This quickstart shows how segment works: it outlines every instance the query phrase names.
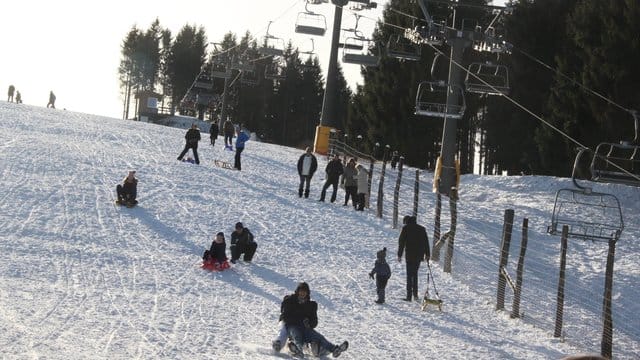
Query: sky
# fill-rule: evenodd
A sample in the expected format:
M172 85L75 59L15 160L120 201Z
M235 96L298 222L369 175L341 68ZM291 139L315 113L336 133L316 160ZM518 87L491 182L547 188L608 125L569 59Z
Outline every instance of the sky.
M280 302L301 280L309 283L312 299L318 302L319 331L335 344L348 339L350 347L339 359L558 359L574 353L600 353L602 299L607 249L606 243L570 239L567 254L562 338L553 338L560 256L560 239L545 233L553 212L556 190L573 187L570 179L541 176L462 176L459 193L457 225L451 274L443 272L443 259L430 261L434 282L427 283L428 268L423 262L419 271L419 290L443 301L442 313L432 306L423 312L417 302L405 302L405 263L396 261L399 230L392 227L394 187L400 183L399 216L412 212L415 168L404 168L404 176L387 168L383 191L383 217L376 218L377 197L372 197L371 208L361 212L342 204L344 192L339 188L337 203L318 202L327 158L318 155L318 171L312 180L310 198L298 198L296 162L302 150L252 141L246 143L240 172L216 167L213 160L232 161L234 153L223 149L221 137L211 147L206 125L201 123L200 166L175 160L183 147L185 130L193 118L170 119L172 127L110 118L25 104L12 104L0 99L0 236L0 351L6 359L288 359L286 353L274 354L269 346L277 334ZM620 201L625 230L616 245L613 293L613 359L637 359L640 352L640 242L640 193L636 187L612 184L588 184L596 192L615 194ZM514 210L516 216L506 270L514 279L521 240L521 223L527 217L529 226L519 319L509 318L513 294L507 286L504 311L496 311L496 282L505 208ZM239 221L252 231L259 246L252 263L239 262L220 274L201 270L201 256L217 232L224 231L228 243L234 224ZM418 221L426 227L432 244L435 196L430 190L433 173L420 171ZM375 304L375 282L368 278L378 251L385 247L392 272L383 306ZM115 187L132 167L137 170L139 206L129 209L114 205ZM586 207L575 213L595 222L602 218L598 208ZM443 200L442 231L450 229L447 199ZM381 165L374 166L372 193L377 195Z

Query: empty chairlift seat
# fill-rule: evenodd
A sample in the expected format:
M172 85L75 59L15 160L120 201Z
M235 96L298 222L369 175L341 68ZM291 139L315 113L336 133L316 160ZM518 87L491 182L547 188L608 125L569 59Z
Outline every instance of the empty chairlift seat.
M310 35L315 36L324 36L326 32L327 27L326 23L326 19L324 15L315 13L308 11L298 13L295 25L295 32L297 33Z
M466 104L463 90L460 86L447 84L443 81L424 81L419 84L416 95L415 110L415 114L425 116L442 118L447 117L459 119L463 116L466 108ZM447 105L447 100L448 96L452 96L456 99L454 103Z
M389 39L387 43L387 55L390 57L402 60L416 61L420 60L421 56L421 49L420 45L415 44L403 36L397 35L392 35Z
M380 58L378 55L374 55L370 53L370 48L373 44L373 40L355 37L350 37L345 40L343 47L342 63L354 64L373 67L378 66ZM362 50L353 50L359 46Z
M508 68L506 66L489 63L472 63L468 68L465 83L466 91L471 93L491 95L506 95L510 92Z

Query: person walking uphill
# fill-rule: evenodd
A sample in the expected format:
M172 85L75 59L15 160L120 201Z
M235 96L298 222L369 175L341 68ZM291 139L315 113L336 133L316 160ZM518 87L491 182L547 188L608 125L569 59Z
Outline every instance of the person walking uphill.
M303 186L304 188L304 194L305 198L308 198L310 189L310 182L313 175L317 169L317 159L313 154L310 147L307 147L304 154L299 157L297 164L297 168L300 179L299 188L299 197L303 197Z
M245 143L249 140L249 136L240 128L240 129L237 135L236 142L236 150L234 164L234 168L237 170L241 170L241 154L245 147Z
M224 140L225 142L225 148L231 149L232 147L232 141L235 130L233 124L230 120L226 120L223 125Z
M331 203L335 202L337 194L337 189L340 176L344 173L344 169L340 158L338 154L335 154L333 159L328 163L325 169L326 175L326 180L324 185L322 189L321 196L319 201L325 201L326 191L329 186L333 186L333 189L331 199Z
M347 206L350 196L352 201L353 207L356 208L358 203L357 200L357 179L356 160L353 158L351 158L344 169L344 172L342 176L342 185L344 185L345 195L345 200L343 206Z
M8 95L7 102L13 102L14 100L14 93L15 89L14 85L10 85L8 88Z
M50 90L49 98L49 102L47 104L47 108L51 107L51 108L55 109L55 105L56 97L52 90L51 92Z
M318 324L317 309L317 302L310 300L310 290L309 285L305 282L300 282L293 294L285 296L281 304L281 319L285 324L289 337L293 340L289 345L289 349L292 353L294 357L304 357L302 349L304 343L308 343L317 344L318 349L332 353L332 357L337 357L343 352L347 350L349 344L346 340L340 345L335 345L330 342L322 335L315 330Z
M211 125L210 130L210 141L213 148L214 145L219 133L219 130L217 122L214 121Z
M421 261L428 261L430 256L430 249L426 229L422 226L417 224L416 217L410 216L405 216L403 220L404 225L401 231L398 242L398 262L402 260L403 251L405 255L407 279L406 292L407 296L402 300L411 301L412 295L415 301L419 301L418 296L418 271Z
M198 143L201 139L200 132L195 123L194 123L188 131L186 132L185 137L186 142L184 150L180 154L176 160L181 160L188 151L190 149L192 149L194 156L196 165L200 163L197 151Z
M235 264L240 257L240 255L244 253L243 261L247 262L251 262L257 248L257 243L255 242L253 234L249 230L248 228L245 228L241 222L235 224L235 229L231 236L231 244L230 248L232 256L231 262Z

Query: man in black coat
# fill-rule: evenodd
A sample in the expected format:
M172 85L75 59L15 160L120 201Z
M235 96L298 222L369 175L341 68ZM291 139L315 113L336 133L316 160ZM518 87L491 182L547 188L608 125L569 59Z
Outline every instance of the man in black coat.
M332 353L333 357L337 357L348 348L348 342L344 342L340 345L335 345L331 343L321 334L314 330L318 323L317 312L317 303L310 300L310 290L307 282L300 282L294 293L285 297L281 304L281 314L280 319L285 324L289 337L294 341L289 346L289 350L297 357L302 357L303 343L315 343L321 349Z
M192 149L194 155L195 163L199 165L199 159L197 151L198 143L201 139L200 132L195 123L194 123L185 135L186 144L184 150L180 154L177 159L182 161L183 156L187 153L189 149Z
M317 169L317 159L313 154L310 147L307 147L304 154L300 156L300 157L297 163L297 167L300 178L299 191L299 197L302 197L303 193L303 186L304 188L304 194L305 198L308 198L310 189L310 182L313 175Z
M243 260L246 262L251 262L257 248L257 243L255 242L253 234L249 230L248 228L244 227L242 223L238 222L235 226L235 230L236 231L232 232L230 249L232 255L231 262L235 264L238 259L239 259L240 255L244 253Z
M211 145L214 146L219 133L219 130L217 122L214 121L211 125L210 130L210 137Z
M410 216L405 216L403 220L404 225L401 231L398 242L398 261L400 262L405 251L407 280L406 291L407 296L402 300L411 301L411 295L417 301L419 300L418 295L418 271L421 261L428 261L430 256L430 249L426 229L422 226L417 224L416 217Z
M326 174L326 180L322 190L321 195L319 201L325 201L326 191L329 186L333 186L333 190L331 198L331 203L335 202L337 194L337 189L340 176L344 173L344 169L340 158L338 154L335 154L333 159L328 163L325 170Z

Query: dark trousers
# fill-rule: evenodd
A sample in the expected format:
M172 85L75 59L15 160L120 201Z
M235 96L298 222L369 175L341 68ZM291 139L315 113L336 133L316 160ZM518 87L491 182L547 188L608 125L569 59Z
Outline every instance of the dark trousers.
M257 247L257 242L253 242L243 245L235 244L237 245L231 245L230 249L232 256L232 261L239 259L241 254L244 254L243 259L245 261L251 261L256 251Z
M305 198L308 198L310 190L310 186L311 176L309 175L300 175L299 193L299 197L302 197L303 193L303 186L304 188L304 194Z
M384 277L376 276L376 288L378 299L376 299L380 302L384 302L385 300L385 289L389 278L388 277Z
M413 298L418 300L418 272L420 265L420 261L406 261L407 285L406 284L407 294L407 298L415 297Z
M357 206L356 210L361 211L365 210L364 209L365 203L365 193L358 193L357 196Z
M182 159L189 149L192 149L194 155L194 159L196 164L199 164L199 159L197 151L197 144L193 145L189 144L186 144L184 149L180 154L177 159L179 160L183 160Z
M227 146L231 147L232 145L233 134L225 134L224 137L225 142L225 146Z
M320 200L323 201L325 200L326 192L329 186L333 186L331 201L332 203L336 200L338 184L338 179L332 180L334 179L329 179L327 180L326 180L321 192L321 195Z
M234 168L238 170L241 170L241 154L244 149L245 148L236 148L235 158L234 163Z
M211 140L211 145L214 146L215 144L215 142L217 137L212 137L210 138Z
M346 186L345 189L345 198L344 205L347 205L350 197L351 197L352 203L354 207L355 208L358 202L357 199L357 186Z
M125 190L123 186L119 184L116 188L117 196L118 196L118 200L131 201L135 200L136 199L136 195L137 194L126 191Z

